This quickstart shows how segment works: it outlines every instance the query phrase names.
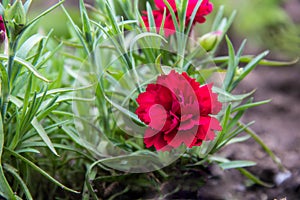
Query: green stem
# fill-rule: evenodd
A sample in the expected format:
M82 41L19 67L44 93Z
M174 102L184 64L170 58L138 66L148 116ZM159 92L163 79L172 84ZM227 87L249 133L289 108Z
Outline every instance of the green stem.
M1 109L2 107L1 112L2 118L5 119L6 112L8 103L9 92L10 88L9 90L9 84L8 77L6 69L2 64L1 62L0 65L0 69L2 77L2 94Z
M99 78L98 79L97 76L95 81L99 80L98 81L100 82L100 86L99 83L96 87L96 95L98 96L97 100L99 101L99 104L101 107L100 111L104 121L103 126L104 133L106 134L110 132L109 119L106 104L104 95L103 85L104 85L103 81L101 77ZM94 51L91 51L90 55L92 60L91 60L93 68L95 65L96 67L96 59ZM98 69L95 70L98 71Z
M16 52L17 41L18 40L9 42L9 52L8 67L8 79L10 83L11 86L12 82L12 73L14 62L14 60Z
M4 144L4 135L3 124L1 114L0 117L0 192L4 193L8 199L16 199L16 198L6 178L3 170L1 160L2 162L2 155Z

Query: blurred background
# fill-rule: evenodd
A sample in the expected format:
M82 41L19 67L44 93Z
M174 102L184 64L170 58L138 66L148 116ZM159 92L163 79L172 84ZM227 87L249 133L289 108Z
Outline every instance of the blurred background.
M207 23L211 23L220 5L224 5L226 14L229 16L234 9L238 12L230 32L230 36L236 45L240 43L242 39L247 38L248 42L248 52L253 53L263 49L270 49L273 54L281 54L279 56L284 58L290 56L294 57L299 54L300 46L300 41L299 37L300 33L300 0L258 0L246 1L232 0L228 1L218 0L213 0L214 8L215 8L213 14L207 17ZM56 9L54 12L44 18L39 25L43 27L47 31L52 28L54 29L56 35L66 37L68 36L67 18L61 9ZM34 0L30 12L33 16L53 4L58 0L50 0L46 1L40 0ZM72 17L79 23L78 0L66 0L65 3ZM86 0L86 5L94 5L97 0ZM140 7L142 8L146 5L146 0L140 0ZM201 25L196 29L201 31ZM153 0L148 1L153 4ZM116 5L118 9L117 1L115 1Z

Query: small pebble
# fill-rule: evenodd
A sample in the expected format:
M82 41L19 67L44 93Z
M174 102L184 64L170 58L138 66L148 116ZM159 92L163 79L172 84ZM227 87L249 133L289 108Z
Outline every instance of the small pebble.
M276 175L274 179L276 180L274 180L277 186L281 185L284 181L290 178L292 174L290 171L284 171L286 172L281 172L277 174Z

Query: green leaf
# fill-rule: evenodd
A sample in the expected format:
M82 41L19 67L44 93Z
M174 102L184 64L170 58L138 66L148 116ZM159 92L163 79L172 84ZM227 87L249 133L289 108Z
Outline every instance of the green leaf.
M25 41L19 49L16 54L16 56L22 59L26 60L26 58L32 48L42 40L45 37L39 34L36 34L32 36Z
M59 45L50 52L47 52L45 56L41 57L39 61L36 65L36 67L35 65L36 69L40 69L45 63L53 57L62 46L62 43L59 44Z
M56 4L45 11L43 12L28 23L26 25L24 28L25 29L29 27L41 18L49 13L55 9L59 6L63 4L65 0L60 0L59 3Z
M88 44L92 44L92 37L91 33L92 33L91 29L90 20L88 16L87 11L84 5L84 1L82 0L79 1L81 17L82 20L83 30L85 37L85 39L87 43ZM92 47L91 45L89 46L90 50L91 51L92 51Z
M58 155L51 141L46 132L42 126L38 121L36 117L34 117L32 121L31 122L31 123L42 139L50 150L57 156L58 156Z
M233 46L233 45L227 36L226 35L226 40L229 54L229 58L227 70L226 75L224 80L223 85L224 90L228 91L234 77L235 72L237 65L235 58L235 52Z
M254 94L254 92L257 90L254 90L248 93L240 95L234 95L222 89L217 87L213 87L212 90L218 94L219 101L224 102L222 103L231 102L238 102L242 101L247 98Z
M46 78L41 75L34 67L32 64L20 58L16 57L15 58L14 57L16 63L20 64L26 68L31 72L33 73L33 75L42 80L46 82L52 82L50 81ZM8 55L2 54L0 54L0 60L8 60Z
M1 115L4 116L6 115L6 112L7 110L10 92L9 80L7 72L5 67L4 67L1 62L0 64L1 82L1 102L0 107L1 105Z
M23 191L25 194L27 200L33 200L33 199L29 190L26 184L22 179L18 173L17 169L16 169L13 167L7 164L4 164L4 169L10 173L12 174L15 179L16 180L17 180L23 190Z
M2 164L2 156L4 144L4 137L3 124L2 117L0 114L0 192L2 192L5 196L6 198L11 199L16 199L14 195L14 193L11 188L7 180L3 171Z
M232 111L232 113L243 110L246 110L250 108L259 106L265 104L269 103L270 102L272 101L270 100L267 100L263 101L257 102L245 104L236 108Z
M223 170L231 169L236 168L240 168L254 166L256 165L256 163L252 161L236 160L238 161L231 161L218 164Z
M242 73L232 84L230 88L230 92L231 91L238 85L238 83L246 77L258 64L261 60L263 58L270 52L268 51L266 51L260 54L256 57L244 67L244 69Z
M273 67L280 66L287 66L295 64L299 61L299 58L296 58L296 59L289 61L277 61L265 59L261 59L258 63L258 65L267 66L275 66ZM250 55L244 55L239 58L239 62L243 63L247 63L251 62L254 58L254 56ZM218 63L228 62L229 58L228 56L219 56L221 57L217 57L213 58L213 62Z
M150 31L153 33L156 33L156 28L157 26L155 22L151 6L149 2L147 2L146 5L147 12L147 16L148 18Z
M243 142L251 138L252 137L248 135L244 135L246 136L236 137L234 138L229 141L226 145L230 145L231 144Z
M219 26L221 23L224 11L224 6L220 6L220 7L214 19L214 20L211 31L217 31Z
M259 185L263 185L262 186L270 188L274 186L273 185L268 183L266 183L262 181L254 175L247 170L242 168L238 168L238 169L242 174L255 183Z
M88 47L87 46L87 45L83 36L82 35L81 31L80 30L73 20L72 18L64 7L63 5L61 6L63 10L70 22L74 30L82 45L84 49L86 54L89 55L90 52Z
M281 161L272 151L263 141L256 133L249 128L246 128L245 131L245 132L253 138L263 149L266 153L270 156L274 163L276 163L281 171L285 171L285 167L283 166ZM245 127L245 126L242 122L238 122L238 126L243 127Z
M179 3L181 3L181 8L179 10L178 15L180 28L180 32L184 33L186 25L186 14L188 6L188 0L183 0ZM194 19L193 17L189 20L193 21ZM197 4L194 9L197 9ZM202 2L203 1L200 1L200 5ZM178 7L179 7L179 5L175 5Z
M180 32L180 30L176 15L173 9L169 3L168 0L163 0L164 4L168 7L167 8L171 15L173 23L174 23L175 28L176 32Z
M29 9L32 2L32 0L28 0L24 3L24 7L23 5L25 13L27 14Z
M231 25L232 24L237 12L234 10L228 20L226 19L228 18L223 18L219 25L220 26L216 29L222 31L222 34L220 38L217 42L217 44L216 44L214 49L211 52L212 55L214 55L224 36L225 36Z
M117 22L116 15L114 12L113 7L112 9L113 3L109 3L107 0L105 3L106 9L110 23L112 26L113 34L118 35L122 33L122 32Z
M185 32L188 36L192 28L194 21L194 20L199 9L203 1L204 0L198 0L197 3L194 8L191 16L190 17L188 27ZM185 27L185 24L184 25Z
M62 184L55 179L46 172L29 160L21 155L7 148L5 148L6 152L18 159L24 162L39 173L44 176L52 182L63 189L71 192L79 194L77 193L80 193L67 187Z
M229 103L228 107L227 107L222 120L221 125L223 127L222 131L218 133L216 138L212 144L211 148L207 151L209 152L214 153L219 149L217 148L220 143L223 142L223 139L228 130L228 128L227 124L230 118L231 109L232 105L230 104Z

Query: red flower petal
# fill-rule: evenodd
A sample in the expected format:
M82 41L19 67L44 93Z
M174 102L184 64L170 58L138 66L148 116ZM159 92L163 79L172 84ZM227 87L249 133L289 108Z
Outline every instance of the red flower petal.
M157 78L156 84L149 84L145 92L139 95L137 99L139 106L136 111L139 118L149 126L145 134L144 142L145 142L147 148L153 146L158 150L166 149L163 147L168 145L168 148L176 148L182 144L184 144L188 147L197 146L201 145L203 140L213 140L215 133L213 132L223 130L216 118L209 116L212 114L216 114L221 108L222 104L218 101L217 94L212 92L212 84L205 85L201 86L196 80L188 76L186 73L180 74L173 70L167 75L162 75Z
M166 9L167 7L164 2L163 0L154 0L156 7L163 11L165 7ZM167 0L171 7L175 10L176 10L176 4L175 0Z
M167 142L164 140L163 136L164 135L159 132L152 130L154 129L148 128L145 133L144 140L144 142L147 148L149 148L154 145L155 149L163 151L170 150L170 148Z

